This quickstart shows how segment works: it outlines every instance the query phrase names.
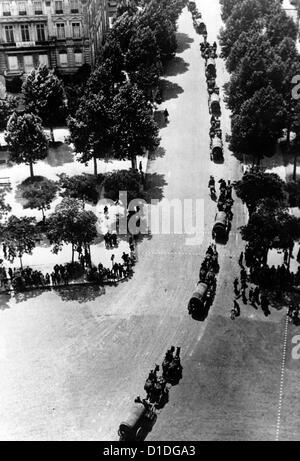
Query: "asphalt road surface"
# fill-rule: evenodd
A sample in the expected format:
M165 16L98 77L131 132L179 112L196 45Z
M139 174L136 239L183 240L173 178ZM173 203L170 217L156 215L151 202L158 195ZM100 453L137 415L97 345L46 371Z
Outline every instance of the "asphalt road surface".
M245 222L244 208L238 200L235 205L233 226L228 245L219 248L221 269L216 300L205 322L196 322L187 314L187 305L198 278L199 268L210 241L215 205L207 194L209 174L234 180L241 175L241 166L225 147L225 164L215 165L209 159L209 118L203 61L199 49L200 38L193 30L191 16L185 8L179 21L178 52L164 77L165 99L161 109L167 107L170 115L168 124L161 128L161 155L149 163L147 180L153 185L153 196L162 198L161 204L169 200L204 199L204 239L193 245L187 244L187 235L150 235L140 243L134 277L116 288L110 287L102 297L97 289L30 294L18 303L2 298L0 329L0 439L71 440L117 440L118 424L125 418L135 396L143 393L143 386L148 373L155 363L161 363L165 352L172 345L182 347L183 380L170 391L170 402L161 412L148 440L273 440L277 437L296 439L300 432L299 423L294 415L299 414L299 404L293 401L293 384L297 378L296 362L291 362L287 378L286 371L287 358L283 354L283 346L290 343L290 332L285 336L286 323L284 310L274 311L269 319L249 307L244 306L241 317L233 322L230 318L233 297L232 280L238 273L237 259L243 245L236 229ZM215 41L221 24L218 0L202 1L197 2L209 32L208 41ZM218 82L221 87L227 78L222 60L218 60ZM229 114L222 106L222 126L224 134L229 132ZM284 392L287 379L290 384L289 393Z

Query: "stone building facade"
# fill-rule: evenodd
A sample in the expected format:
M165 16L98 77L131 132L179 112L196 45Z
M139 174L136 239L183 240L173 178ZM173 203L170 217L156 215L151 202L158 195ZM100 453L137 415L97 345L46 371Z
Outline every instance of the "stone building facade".
M102 36L108 26L107 0L0 0L0 75L4 75L8 79L28 73L40 64L45 64L51 68L56 69L62 74L73 74L84 64L92 64L94 51L102 42Z

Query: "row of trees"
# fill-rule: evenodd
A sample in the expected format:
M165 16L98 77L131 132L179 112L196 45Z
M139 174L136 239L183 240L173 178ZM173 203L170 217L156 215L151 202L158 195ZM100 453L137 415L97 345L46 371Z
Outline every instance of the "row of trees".
M119 159L131 159L132 168L136 169L136 157L143 154L148 150L155 150L159 143L158 128L153 119L151 105L163 68L163 64L174 54L176 47L176 22L184 2L177 0L124 1L119 5L117 18L98 59L97 65L82 90L76 109L72 108L72 115L66 119L70 132L70 142L74 144L79 161L86 163L93 159L95 176L97 173L97 159L112 157ZM22 91L25 109L23 115L18 115L15 111L16 100L7 98L3 103L2 124L8 121L5 137L13 162L29 164L31 177L33 177L33 164L47 156L48 148L48 140L42 127L50 127L51 141L54 141L53 127L60 116L67 111L67 101L62 81L44 65L30 73L23 84Z
M72 262L74 262L74 254L76 250L80 254L84 251L90 253L90 245L97 235L97 230L96 226L97 218L93 212L83 209L81 203L78 199L68 198L64 198L60 204L55 208L55 212L48 218L43 229L46 236L49 240L54 253L58 253L62 248L64 244L71 244L72 248ZM24 254L31 254L36 245L37 240L41 237L41 229L37 224L36 219L31 217L23 217L19 218L13 215L4 223L0 224L1 240L5 248L4 256L12 262L18 257L22 268L22 258Z
M292 98L292 78L300 74L300 57L296 47L297 31L296 25L282 8L282 2L278 0L220 0L222 5L222 15L226 25L220 32L220 39L223 55L226 59L226 66L231 75L229 83L225 85L226 101L228 106L232 112L232 125L231 148L233 152L253 155L253 162L259 163L264 155L272 155L277 141L283 134L283 130L287 129L287 141L289 145L291 130L295 131L300 139L300 102Z
M87 82L85 92L80 100L78 109L73 117L68 118L68 124L70 131L70 141L74 144L76 152L80 154L79 160L85 163L92 159L94 160L94 173L97 174L97 159L106 158L108 155L118 159L130 159L132 163L132 168L136 169L136 157L143 154L148 150L155 150L159 143L158 128L153 119L152 110L152 105L163 69L163 65L174 53L176 49L176 22L184 2L177 0L124 1L119 6L116 20L99 57L97 65Z
M53 246L53 252L56 253L62 249L63 244L72 244L72 263L74 259L74 253L84 251L90 253L90 244L97 235L96 223L97 219L94 213L85 209L86 202L97 204L98 198L99 184L105 178L107 197L115 201L119 198L117 190L126 190L128 195L128 202L139 197L147 200L147 194L140 190L141 185L139 172L135 170L123 170L104 175L101 179L89 174L70 176L63 174L58 175L59 180L55 181L39 176L27 179L18 186L18 193L23 202L23 207L41 210L43 219L41 223L37 223L36 218L10 216L7 221L0 226L1 239L7 248L6 257L11 260L19 256L22 265L22 257L24 253L31 254L41 233L47 237ZM5 218L11 209L9 205L5 203L5 196L3 192L0 196L0 218ZM46 219L45 212L50 209L52 203L57 197L58 191L63 201L55 207L55 211Z

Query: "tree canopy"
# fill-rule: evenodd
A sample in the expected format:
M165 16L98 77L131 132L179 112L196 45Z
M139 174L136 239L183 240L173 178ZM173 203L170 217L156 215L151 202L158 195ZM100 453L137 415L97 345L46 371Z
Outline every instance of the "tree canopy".
M47 66L43 65L37 69L33 69L30 74L26 78L22 87L22 92L26 111L36 114L42 119L43 123L50 127L52 140L54 141L53 128L54 125L57 121L65 108L65 94L63 84L54 73Z
M52 251L56 253L62 249L63 244L72 244L72 262L74 262L74 251L81 253L83 247L88 247L90 245L97 235L97 231L96 226L97 218L93 212L84 210L80 201L72 198L66 197L62 201L56 208L54 213L50 215L47 221L47 236L53 247Z
M112 106L113 116L113 150L115 158L124 159L126 158L131 160L133 169L136 169L136 156L140 155L143 156L146 150L154 150L159 144L158 129L157 125L153 119L151 107L146 102L143 92L134 85L128 84L122 86L114 98Z
M17 256L20 260L21 266L22 268L22 258L24 254L32 254L32 250L35 248L36 242L37 233L36 226L36 222L35 218L27 217L23 217L19 218L15 216L10 216L7 221L2 227L1 231L1 238L2 242L6 245L7 249L7 256L12 262Z
M21 184L22 197L27 201L23 206L25 209L28 208L41 210L44 222L45 218L45 211L50 209L52 201L55 199L58 188L57 183L53 181L43 177L35 177L34 180L26 181Z
M284 203L286 198L285 189L285 184L277 174L272 173L249 171L251 172L246 172L241 180L235 182L234 187L238 196L247 206L251 214L254 211L258 203L263 199L271 199L279 203Z
M76 153L80 155L79 159L81 163L86 163L92 159L94 160L94 172L97 176L97 159L102 159L106 157L111 145L111 109L107 97L102 91L97 94L91 94L81 99L80 105L74 117L68 117L68 125L70 132L70 140L75 146Z
M84 208L86 201L97 203L98 198L97 183L97 179L94 175L86 174L77 175L70 177L64 173L59 175L59 183L61 190L60 195L63 197L67 197L81 200Z
M30 166L30 172L32 178L33 176L33 166L38 160L42 160L46 158L48 153L48 141L41 124L41 120L38 116L31 114L17 115L15 112L10 118L7 125L7 129L5 133L5 140L9 148L11 160L19 164L24 163Z

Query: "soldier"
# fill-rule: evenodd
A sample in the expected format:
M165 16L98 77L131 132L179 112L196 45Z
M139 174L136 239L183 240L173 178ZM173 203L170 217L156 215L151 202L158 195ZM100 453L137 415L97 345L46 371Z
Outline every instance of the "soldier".
M239 258L239 264L242 268L243 266L243 262L244 254L242 251Z
M239 282L238 278L236 277L234 280L233 285L234 283L234 291L235 295L239 295L240 292L238 288Z
M174 358L173 353L174 355L175 347L173 346L171 346L171 349L167 350L167 352L165 356L165 361L170 362L172 362Z

